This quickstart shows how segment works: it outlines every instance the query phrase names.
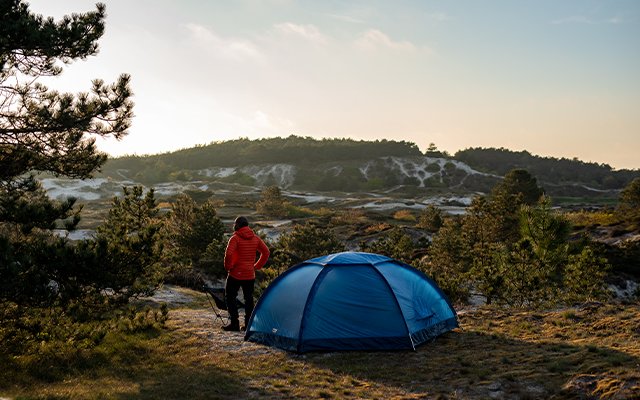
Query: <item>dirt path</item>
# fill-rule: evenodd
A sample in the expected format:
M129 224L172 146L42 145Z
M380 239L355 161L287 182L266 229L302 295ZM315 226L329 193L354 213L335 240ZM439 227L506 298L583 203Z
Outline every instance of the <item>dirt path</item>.
M231 353L241 353L245 355L266 354L282 352L282 350L244 341L244 332L227 332L222 330L223 323L218 319L202 293L184 288L172 286L164 286L149 300L159 303L168 303L170 311L167 326L187 336L194 337L209 343L211 351L223 351ZM202 307L190 308L194 304L202 304ZM226 311L221 311L222 318L226 318ZM243 320L244 317L241 310L239 319Z
M280 352L280 350L246 341L244 339L244 332L226 332L221 329L222 325L213 312L201 309L179 309L170 311L168 326L188 335L204 340L211 344L211 350L222 351L233 353L240 353L247 355L266 354Z

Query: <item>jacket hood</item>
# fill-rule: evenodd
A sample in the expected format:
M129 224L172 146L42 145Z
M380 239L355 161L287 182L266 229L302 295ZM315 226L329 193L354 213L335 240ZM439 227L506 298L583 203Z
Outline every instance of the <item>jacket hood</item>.
M245 240L250 239L252 239L255 235L253 231L247 226L246 226L237 230L234 234Z

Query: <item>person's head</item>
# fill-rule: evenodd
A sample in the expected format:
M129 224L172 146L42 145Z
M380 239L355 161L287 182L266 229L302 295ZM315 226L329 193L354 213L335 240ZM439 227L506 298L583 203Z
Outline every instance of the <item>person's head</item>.
M249 225L247 218L243 216L240 216L236 218L234 222L234 231L236 231L241 228Z

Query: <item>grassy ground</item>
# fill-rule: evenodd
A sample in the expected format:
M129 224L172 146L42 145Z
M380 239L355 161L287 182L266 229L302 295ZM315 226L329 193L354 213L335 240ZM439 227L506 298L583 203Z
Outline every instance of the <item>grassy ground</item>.
M625 399L640 398L640 304L589 304L565 310L541 312L507 311L489 308L459 310L461 328L419 347L416 352L364 352L295 354L243 341L241 333L224 333L202 294L176 288L183 296L192 296L194 302L174 304L166 329L130 335L110 334L103 344L67 365L50 365L54 372L45 373L24 368L11 371L0 369L0 398L41 399L238 399L243 398L266 399L352 398L381 399L453 398L468 399L501 398L608 398Z

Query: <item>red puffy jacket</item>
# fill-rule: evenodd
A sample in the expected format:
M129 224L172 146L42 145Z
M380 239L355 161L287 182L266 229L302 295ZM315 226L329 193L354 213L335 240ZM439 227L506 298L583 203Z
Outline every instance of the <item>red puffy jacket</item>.
M230 276L239 280L248 280L255 279L255 270L261 269L267 262L270 252L264 242L247 226L237 229L230 239L227 246L224 259L224 266ZM261 253L259 258L256 262L256 252Z

